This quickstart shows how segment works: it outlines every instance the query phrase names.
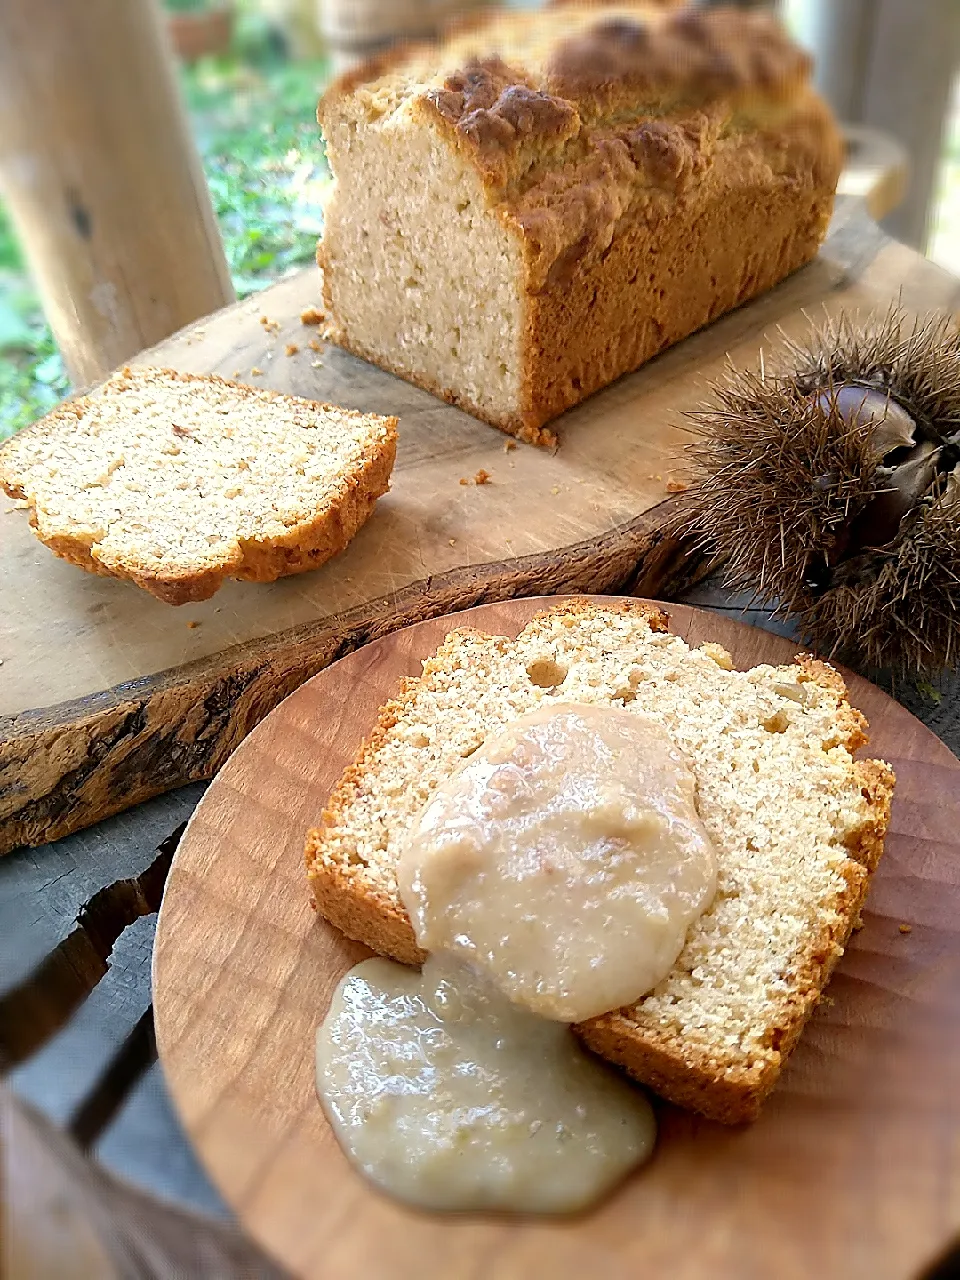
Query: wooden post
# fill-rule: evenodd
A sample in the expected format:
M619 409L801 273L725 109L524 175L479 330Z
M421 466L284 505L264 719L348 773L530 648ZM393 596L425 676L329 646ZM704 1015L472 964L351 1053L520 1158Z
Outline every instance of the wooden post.
M74 383L82 386L98 380L137 352L156 343L197 318L230 303L235 297L201 165L181 103L161 13L155 0L2 0L0 7L0 187L41 294L44 308Z
M844 123L860 123L888 134L904 148L910 160L910 178L904 199L884 222L886 231L907 243L924 250L927 241L935 187L941 161L944 131L951 90L960 60L960 7L955 0L786 0L784 10L800 38L815 52L817 84Z
M934 196L942 162L945 131L953 85L960 66L960 7L955 0L883 0L878 9L868 77L864 92L862 121L894 136L908 149L912 178L904 201L883 224L898 239L925 251L930 232Z

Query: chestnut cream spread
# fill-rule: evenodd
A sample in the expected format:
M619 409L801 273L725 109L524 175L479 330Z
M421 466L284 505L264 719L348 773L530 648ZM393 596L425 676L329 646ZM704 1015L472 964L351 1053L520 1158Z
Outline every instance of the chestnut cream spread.
M689 764L663 727L648 717L619 708L558 703L523 716L486 741L458 771L436 789L401 853L397 880L419 944L426 951L449 950L485 973L508 998L545 1017L575 1023L637 1000L668 974L682 948L688 928L715 896L716 852L695 808L695 780Z
M342 1146L357 1166L376 1184L402 1200L427 1209L562 1213L588 1206L651 1153L656 1127L648 1100L610 1068L583 1050L568 1027L519 1009L451 958L431 956L420 971L377 958L356 965L343 979L317 1037L317 1088L327 1115Z
M420 946L430 953L421 973L386 960L365 960L343 978L316 1040L317 1089L335 1132L348 1154L372 1181L403 1200L431 1209L559 1213L587 1206L651 1153L654 1119L644 1096L579 1046L567 1024L631 1003L649 991L672 969L690 925L712 900L716 886L716 853L696 811L694 775L664 728L648 717L619 708L556 703L525 715L485 741L434 793L401 852L397 880Z

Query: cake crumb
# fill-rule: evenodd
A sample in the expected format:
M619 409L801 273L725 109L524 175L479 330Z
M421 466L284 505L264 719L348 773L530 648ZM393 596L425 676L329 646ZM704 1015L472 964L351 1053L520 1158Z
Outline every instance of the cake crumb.
M677 494L686 492L689 486L685 482L674 480L670 480L666 486L666 491L671 494Z
M452 538L448 540L450 546L455 546L456 544L456 539Z
M325 319L325 312L314 306L309 306L302 311L300 317L301 323L306 326L313 326L321 324Z
M481 467L474 476L474 482L477 486L491 483L491 474Z
M289 357L296 355L299 351L299 346L295 343L290 342L286 344L285 351L285 355Z
M263 371L258 366L252 367L250 372L252 377L263 376Z
M315 368L320 368L324 365L322 360L315 360L311 362L311 367L317 369Z
M318 341L316 337L311 337L307 344L310 350L320 353L324 350L324 345Z
M517 441L508 438L504 445L504 452L512 452L518 448Z
M461 477L459 480L459 484L462 486L466 486L470 483L467 477Z
M259 323L267 328L271 323L270 319L266 314L262 314L259 319Z
M232 377L235 381L241 377L241 370L237 369L237 370L233 371Z
M196 629L202 624L197 620L189 620L186 624L188 629Z
M553 486L551 489L551 494L555 496L560 494L561 490L560 486Z
M908 934L912 932L912 925L904 922L899 924L899 932L902 934Z

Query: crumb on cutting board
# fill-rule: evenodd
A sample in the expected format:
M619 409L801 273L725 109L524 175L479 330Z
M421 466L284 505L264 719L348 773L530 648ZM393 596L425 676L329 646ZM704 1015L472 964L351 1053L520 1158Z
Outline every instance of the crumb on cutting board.
M198 620L190 620L186 622L187 629L195 629L199 628L201 624Z
M899 932L902 934L908 934L912 932L912 925L904 922L899 924Z
M257 366L253 366L250 372L250 376L255 377L263 376L263 371Z
M325 319L325 313L320 309L314 306L309 306L301 312L300 319L302 324L306 326L315 326L321 324Z
M684 482L676 480L672 480L667 483L666 488L667 493L676 494L686 492L689 486Z
M286 344L285 349L285 355L289 357L296 355L300 349L296 343L291 342Z
M509 438L504 444L504 452L512 452L518 448L517 442Z

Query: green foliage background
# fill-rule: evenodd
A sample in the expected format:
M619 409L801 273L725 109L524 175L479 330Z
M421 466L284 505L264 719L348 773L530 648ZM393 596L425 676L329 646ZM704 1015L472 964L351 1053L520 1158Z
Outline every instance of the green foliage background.
M197 138L237 294L243 298L313 258L322 223L322 197L329 179L315 116L316 102L326 77L325 62L287 63L276 35L253 15L240 22L231 56L206 60L182 72L182 86ZM24 263L12 226L0 204L0 440L50 410L71 388Z

